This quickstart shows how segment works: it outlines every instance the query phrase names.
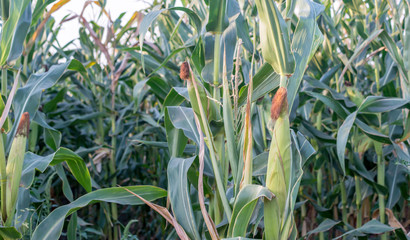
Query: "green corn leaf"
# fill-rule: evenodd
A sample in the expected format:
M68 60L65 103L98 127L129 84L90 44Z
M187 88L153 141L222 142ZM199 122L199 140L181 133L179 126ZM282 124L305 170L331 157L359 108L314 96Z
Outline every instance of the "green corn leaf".
M226 144L228 155L229 160L232 171L232 175L234 180L235 186L237 186L237 176L239 171L238 166L239 157L236 145L235 136L235 128L234 124L231 99L229 91L229 87L227 79L224 76L223 81L223 106L222 111L223 109L224 128L226 137Z
M25 86L18 89L13 100L15 117L15 121L19 123L21 116L24 112L28 112L30 116L34 116L40 104L40 100L43 90L47 89L53 86L63 75L67 70L76 71L82 73L86 71L83 66L78 60L72 60L63 64L55 65L50 68L47 72L39 74L34 74L30 77ZM15 124L11 130L8 136L8 143L11 143L11 138L15 135L17 128ZM10 150L10 144L5 148Z
M164 123L165 127L168 146L168 148L172 157L178 157L182 156L183 153L188 140L188 138L184 135L182 130L174 127L169 117L168 111L167 109L165 110Z
M404 22L404 27L405 27L404 31L403 48L403 58L404 66L407 71L410 71L410 16L406 16Z
M184 229L188 236L192 239L201 239L198 231L198 227L196 222L194 213L192 209L190 194L190 186L188 183L187 174L188 170L197 156L185 159L172 157L169 162L167 171L168 181L168 191L169 197L173 211L174 215L178 222Z
M171 107L167 107L168 112L170 120L175 128L183 130L185 136L194 141L197 146L199 146L200 140L198 130L195 123L194 116L194 111L190 108L169 106ZM205 145L205 153L204 164L205 162L204 170L204 174L208 176L213 176L213 172L208 148Z
M170 87L166 81L161 78L157 76L152 76L154 77L149 78L146 84L151 87L151 91L163 102L170 90Z
M292 42L292 52L294 53L296 64L296 68L294 73L289 79L287 88L288 92L288 98L289 112L291 108L292 110L293 102L299 89L300 84L308 63L311 58L319 46L323 41L323 36L318 27L316 21L317 18L324 9L324 6L309 0L298 0L296 3L295 13L299 18L299 20L295 30Z
M193 82L195 80L198 87L198 91L200 96L200 101L201 103L208 121L210 122L213 120L220 120L221 118L220 112L217 110L219 109L216 102L215 101L211 99L210 94L202 84L195 78L193 78ZM200 110L199 108L200 106L198 102L193 84L190 79L187 82L187 87L190 101L192 108L195 112L199 119L201 119ZM204 130L203 126L202 121L200 121L202 129L203 130Z
M253 77L253 90L252 97L251 101L253 102L275 89L279 86L280 80L280 76L273 70L271 64L265 63L259 68L257 72ZM241 106L245 104L246 102L248 90L248 85L241 87L239 94L238 105Z
M390 55L394 61L398 66L400 73L401 77L405 79L408 84L409 82L409 81L404 63L403 58L401 55L397 45L396 44L386 31L382 31L379 36L383 43L387 49Z
M1 34L0 47L1 52L0 61L1 66L5 65L8 59L12 60L17 58L21 54L22 46L21 46L24 40L27 33L28 28L30 24L26 22L31 22L31 9L26 7L30 4L30 0L22 0L20 1L10 1L10 13L9 17L3 26ZM10 52L12 48L14 52ZM26 12L26 10L30 12Z
M66 162L69 168L73 175L77 180L84 188L87 192L91 192L91 179L90 174L82 158L70 150L66 148L59 148L57 151L49 155L43 157L29 152L25 154L21 183L26 188L30 187L34 179L35 169L43 173L49 165L53 166L63 162Z
M33 122L37 123L39 125L36 127L40 126L43 128L44 132L44 138L46 145L50 147L52 150L57 151L57 150L60 146L62 136L60 132L57 130L53 128L46 122L44 113L40 112L37 112L33 119Z
M164 106L178 106L182 104L185 100L189 101L189 96L187 88L177 87L173 87L169 92L167 96L164 101Z
M16 27L12 41L10 50L9 55L7 59L7 63L10 64L10 62L16 59L22 54L24 46L24 42L31 23L32 12L31 11L31 4L28 4L25 10L22 15L21 15Z
M255 2L258 10L260 21L260 26L262 53L265 60L267 62L271 65L275 72L283 76L293 74L295 69L295 60L290 45L290 39L287 25L282 16L274 1L270 0L256 0Z
M227 28L229 23L228 18L226 13L227 5L228 0L210 0L209 9L208 22L206 26L206 30L209 32L217 33L221 33Z
M351 129L356 119L357 112L353 112L355 113L350 114L344 121L341 127L339 128L337 136L337 154L340 166L341 166L344 175L346 174L345 165L345 150L348 139L350 132Z
M291 232L294 227L295 223L293 214L298 193L299 193L299 187L302 179L303 171L302 167L306 162L315 152L314 148L310 144L303 135L299 131L296 135L292 129L291 131L291 152L290 171L289 188L287 191L287 196L285 208L283 211L282 223L280 224L283 226L281 232L282 239L287 239Z
M368 222L361 227L347 232L335 238L335 239L339 239L345 236L353 237L356 236L360 236L363 234L379 234L391 231L395 228L393 228L387 225L383 224L376 220L372 220Z
M307 235L315 234L316 233L325 232L329 230L335 226L340 223L340 221L336 221L329 219L325 219L324 221L320 223L318 227L308 232Z
M4 123L2 127L6 133L10 130L10 119L8 115L7 118ZM3 97L0 97L0 110L1 114L2 114L5 108L6 104L3 100Z
M12 227L8 227L0 226L0 233L1 239L21 239L22 237L21 233L18 232L16 228Z
M360 106L359 111L361 113L375 113L388 112L394 110L394 109L405 108L409 109L410 107L410 99L406 99L390 97L389 98L385 97L375 96L368 96L363 102Z
M145 203L121 187L115 187L111 188L101 189L87 194L67 205L62 206L56 209L47 216L37 227L32 235L31 239L36 240L42 240L46 239L51 240L55 240L59 239L61 234L66 217L80 209L87 206L87 205L99 202L106 202L115 203L123 205L142 205ZM166 191L160 188L152 186L132 186L125 188L149 201L153 201L159 198L165 197L168 193Z
M77 231L77 226L78 222L77 213L73 213L70 219L67 230L67 240L75 240L77 239L76 235Z
M245 186L239 193L234 204L231 223L230 223L228 232L228 236L235 237L245 237L246 235L248 225L258 199L265 198L270 201L274 196L271 191L267 188L259 185L250 184Z

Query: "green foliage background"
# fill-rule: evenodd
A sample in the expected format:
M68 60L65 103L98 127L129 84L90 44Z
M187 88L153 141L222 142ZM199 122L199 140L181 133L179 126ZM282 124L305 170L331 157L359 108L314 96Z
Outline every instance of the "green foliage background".
M291 191L287 191L285 218L291 226L281 239L338 239L408 239L410 147L410 28L409 5L407 1L353 0L335 1L331 0L251 1L234 0L154 1L149 8L134 13L130 19L109 17L105 1L84 2L84 8L97 7L100 18L109 18L107 25L102 26L78 13L69 14L62 22L54 22L53 13L68 2L63 0L1 0L2 24L0 45L1 85L2 137L7 157L22 114L28 111L31 123L15 214L12 223L1 221L0 239L175 239L186 236L192 239L233 239L237 237L260 239L264 237L264 202L276 199L266 186L265 178L273 124L270 115L271 101L285 74L289 76L286 84L291 138ZM63 46L58 41L59 30L68 21L79 21L79 37ZM186 61L190 63L192 79L180 79L179 66ZM281 20L275 30L260 28L262 19L273 22ZM242 174L250 173L250 184L242 188ZM270 35L277 39L270 46L262 39ZM287 52L280 56L272 49L278 46ZM261 15L261 1L271 10ZM205 218L201 204L210 216ZM74 48L73 41L79 42L80 48Z

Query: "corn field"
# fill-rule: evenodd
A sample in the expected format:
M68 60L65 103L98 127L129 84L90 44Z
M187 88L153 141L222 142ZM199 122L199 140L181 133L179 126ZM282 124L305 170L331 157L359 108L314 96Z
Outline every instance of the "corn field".
M21 239L45 240L106 239L110 240L145 239L219 240L262 239L269 240L324 239L410 239L410 0L162 0L140 1L148 7L135 11L119 0L115 2L125 12L114 19L106 3L114 0L85 0L59 22L55 17L71 0L0 0L1 33L0 38L1 93L0 104L0 240ZM78 27L69 31L79 33L62 45L60 32L71 21ZM83 13L90 9L97 13L91 17Z

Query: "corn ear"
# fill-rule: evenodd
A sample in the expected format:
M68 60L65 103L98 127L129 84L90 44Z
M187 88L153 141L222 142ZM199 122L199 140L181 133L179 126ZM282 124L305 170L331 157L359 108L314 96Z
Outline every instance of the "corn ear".
M26 145L29 132L29 124L30 126L29 115L26 111L22 116L15 136L13 140L6 168L7 183L6 192L7 219L7 223L10 223L14 212L18 194L24 159L24 155L26 150Z
M278 226L282 226L281 222L284 218L283 214L287 200L289 186L291 155L290 149L291 143L288 111L287 96L286 88L282 87L281 86L275 95L272 102L271 114L272 120L276 123L272 132L271 131L272 139L269 153L266 180L266 186L275 194L277 203L269 202L265 202L265 208L264 212L265 220L265 232L266 239L278 239ZM266 230L266 229L272 228L272 230Z
M275 1L271 0L255 0L258 11L260 20L260 34L261 42L262 50L262 54L266 62L268 62L278 74L284 76L293 74L295 67L295 60L290 47L290 39L287 25L276 5Z

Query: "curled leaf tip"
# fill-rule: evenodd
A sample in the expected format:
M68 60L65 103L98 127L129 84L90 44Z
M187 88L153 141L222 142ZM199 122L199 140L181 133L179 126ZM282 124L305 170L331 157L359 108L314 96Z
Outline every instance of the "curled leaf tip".
M287 111L288 106L287 97L287 92L286 88L282 87L280 87L276 93L272 101L271 112L271 118L276 121L279 117L280 115L283 111Z
M180 78L183 80L189 80L190 77L190 73L189 66L188 62L183 62L180 68Z
M29 114L28 112L24 112L20 120L19 125L17 129L17 130L16 136L23 135L21 136L27 137L29 132L30 120Z

